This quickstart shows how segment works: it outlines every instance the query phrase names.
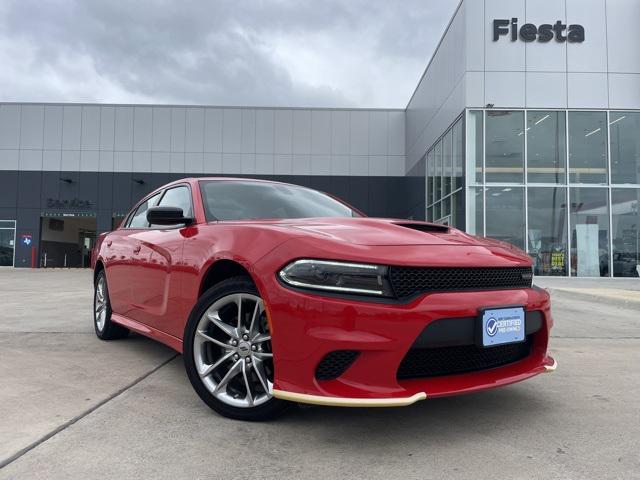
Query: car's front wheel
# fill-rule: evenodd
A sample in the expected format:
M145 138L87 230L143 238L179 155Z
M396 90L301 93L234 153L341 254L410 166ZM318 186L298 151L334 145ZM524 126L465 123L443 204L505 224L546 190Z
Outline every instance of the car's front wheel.
M192 311L184 336L184 360L187 373L194 388L203 401L215 411L227 417L244 420L263 420L271 418L283 412L290 404L272 396L274 372L273 356L268 320L263 301L252 281L246 277L236 277L221 282L204 293Z

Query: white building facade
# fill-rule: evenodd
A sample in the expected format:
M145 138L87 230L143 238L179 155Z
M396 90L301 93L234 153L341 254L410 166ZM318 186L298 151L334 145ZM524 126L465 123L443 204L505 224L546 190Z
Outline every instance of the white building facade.
M429 220L453 224L472 233L502 239L523 248L534 258L536 275L637 277L640 269L640 238L638 206L640 202L640 45L634 33L640 17L640 2L630 0L467 0L460 4L406 110L406 155L408 175L426 178L426 216Z

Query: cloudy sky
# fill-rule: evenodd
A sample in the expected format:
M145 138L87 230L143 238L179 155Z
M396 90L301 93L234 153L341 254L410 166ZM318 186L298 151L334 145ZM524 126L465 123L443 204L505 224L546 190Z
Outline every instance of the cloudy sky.
M56 0L0 0L0 101L18 101L205 104L211 105L405 107L459 0Z

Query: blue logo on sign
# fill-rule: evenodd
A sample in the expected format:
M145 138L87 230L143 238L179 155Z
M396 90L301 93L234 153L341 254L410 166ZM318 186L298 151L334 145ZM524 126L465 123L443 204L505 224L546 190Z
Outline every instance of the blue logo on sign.
M32 236L30 235L22 235L22 243L27 246L31 245L32 241Z
M486 333L491 337L495 336L498 331L498 323L496 319L492 317L487 320L486 327Z

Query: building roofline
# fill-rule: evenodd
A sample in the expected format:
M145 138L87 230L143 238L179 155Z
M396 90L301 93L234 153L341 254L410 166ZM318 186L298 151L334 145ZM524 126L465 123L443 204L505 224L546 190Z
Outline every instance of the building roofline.
M404 110L407 110L426 74L434 59L436 55L454 20L461 6L465 0L460 0L443 33L431 56L431 57L418 82L411 96L408 101L406 106Z
M0 105L32 105L55 106L96 106L119 107L157 107L180 108L204 108L227 109L254 110L298 110L303 111L307 110L316 111L370 111L393 112L405 112L406 108L377 108L351 107L308 107L256 106L221 105L195 104L175 104L131 103L110 103L88 102L31 102L9 101L0 101Z

